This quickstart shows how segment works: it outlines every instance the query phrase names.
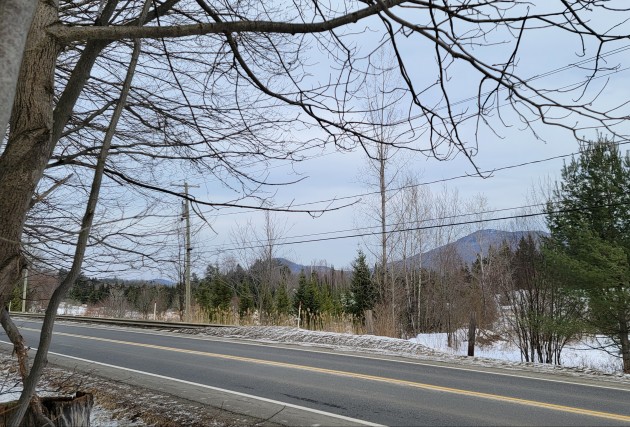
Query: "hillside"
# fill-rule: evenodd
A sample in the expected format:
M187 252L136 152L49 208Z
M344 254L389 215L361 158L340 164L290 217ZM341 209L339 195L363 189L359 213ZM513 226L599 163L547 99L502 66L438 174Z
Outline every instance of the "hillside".
M292 274L299 274L303 270L306 272L314 271L318 273L328 272L334 268L329 266L313 265L302 265L291 261L284 258L276 258L276 261L280 264L288 267Z
M540 231L506 231L491 229L484 229L463 237L452 243L431 250L426 252L421 255L418 254L411 258L414 261L419 261L421 257L423 267L430 269L435 265L437 255L446 248L453 247L465 264L472 264L480 253L487 254L490 247L498 247L505 241L514 249L517 245L520 239L531 233L537 241L547 233Z
M441 251L448 247L453 246L465 264L472 264L480 252L487 254L490 247L498 247L506 240L514 250L520 239L528 234L532 234L537 241L542 236L548 235L542 231L505 231L493 229L484 229L465 236L450 244L436 248L410 258L411 262L419 262L421 257L423 267L430 269L435 265L436 258ZM306 273L312 270L319 273L331 271L331 267L318 265L320 266L301 265L284 258L276 258L279 263L288 267L293 274L299 274L303 269Z

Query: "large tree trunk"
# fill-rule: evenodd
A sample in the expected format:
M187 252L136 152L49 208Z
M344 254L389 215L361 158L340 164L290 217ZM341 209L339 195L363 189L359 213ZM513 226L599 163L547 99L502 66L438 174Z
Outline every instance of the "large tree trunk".
M0 147L2 146L2 142L10 116L16 88L18 76L28 32L36 8L37 0L2 0L0 4Z
M0 158L0 305L4 305L14 285L19 281L23 263L20 252L20 241L27 212L36 187L41 178L53 148L51 134L53 122L52 115L55 64L60 48L53 39L45 33L45 28L57 21L57 10L54 2L39 1L26 44L25 53L20 70L10 122L10 133L6 147Z
M25 264L21 251L21 237L27 212L36 189L52 152L54 145L52 137L53 121L54 72L60 47L46 32L46 28L58 20L57 6L56 2L38 1L35 13L28 35L18 78L10 121L9 136L5 149L0 156L0 307L3 307L15 285L20 281L21 271ZM20 336L16 346L23 376L29 370L26 353L19 350L24 344ZM32 401L34 417L42 424L42 416L38 398L34 397ZM28 393L27 402L31 400L32 393ZM16 411L22 413L21 407ZM12 423L19 422L19 418Z
M471 311L470 316L468 335L468 348L467 355L471 357L474 356L476 336L476 313L473 311Z

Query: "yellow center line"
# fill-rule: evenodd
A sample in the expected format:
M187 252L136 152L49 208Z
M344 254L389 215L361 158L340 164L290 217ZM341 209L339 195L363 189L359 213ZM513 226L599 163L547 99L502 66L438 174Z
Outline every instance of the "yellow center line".
M405 386L420 389L460 395L547 409L626 422L630 422L630 416L561 405L493 394L460 389L410 381L357 373L279 362L229 355L148 344L132 342L60 332L54 332L54 334L65 336L126 345L195 355L220 359L236 361L306 371L351 378ZM39 332L37 329L23 328L24 329Z

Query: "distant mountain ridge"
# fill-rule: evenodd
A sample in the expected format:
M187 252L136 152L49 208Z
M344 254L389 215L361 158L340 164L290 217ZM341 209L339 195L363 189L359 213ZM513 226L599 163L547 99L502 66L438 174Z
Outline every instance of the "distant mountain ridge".
M275 258L276 261L285 266L289 268L290 272L294 274L299 274L303 269L306 273L311 271L311 270L319 273L331 271L334 268L329 266L315 265L303 265L296 263L284 258Z
M465 264L470 265L476 260L479 253L487 254L490 247L498 248L506 241L512 249L515 249L522 238L531 235L537 242L542 237L549 234L542 231L529 230L519 231L505 231L493 229L484 229L472 233L446 245L427 251L421 255L418 254L412 257L412 261L419 261L420 256L422 257L422 267L430 269L435 266L438 254L444 249L452 246Z
M456 252L465 264L470 265L476 260L478 254L482 252L486 255L490 247L498 247L502 245L504 241L508 243L512 249L516 248L520 239L528 235L532 235L535 241L539 241L541 237L549 235L546 232L533 230L513 231L505 231L493 229L483 229L470 234L448 244L428 251L421 254L416 254L408 259L412 262L421 262L423 268L431 269L435 267L439 253L446 248L453 246ZM275 258L279 263L288 267L293 274L298 274L303 270L307 273L312 270L319 273L331 271L332 267L319 265L307 266L296 263L284 258ZM392 261L395 264L400 261Z

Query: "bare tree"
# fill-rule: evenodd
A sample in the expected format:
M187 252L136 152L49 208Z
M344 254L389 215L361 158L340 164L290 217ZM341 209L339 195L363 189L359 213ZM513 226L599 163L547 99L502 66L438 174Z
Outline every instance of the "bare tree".
M287 223L281 223L271 212L265 211L262 225L258 227L249 221L245 226L237 226L232 233L233 242L239 249L240 261L249 269L249 276L252 280L254 295L259 317L261 323L266 322L267 315L273 302L271 298L274 290L282 281L282 266L278 262L278 243L287 232Z
M390 334L398 335L397 326L396 282L390 265L390 255L393 251L395 235L391 233L391 216L388 211L389 205L396 192L391 188L397 180L402 165L396 163L397 143L401 136L396 124L401 118L400 105L406 94L398 77L394 57L387 58L381 50L376 57L375 63L371 65L363 93L364 99L363 104L366 112L365 125L366 129L365 134L371 135L375 142L362 144L367 157L367 172L360 174L369 187L376 187L375 198L379 200L375 204L370 196L366 204L367 216L377 224L380 230L378 249L375 253L378 263L376 278L379 288L382 311L376 316L389 316ZM375 182L369 182L373 178Z
M449 190L445 185L442 191L433 197L433 205L434 224L433 233L433 244L437 251L433 256L431 278L433 289L433 299L426 302L434 305L432 309L441 314L436 316L439 328L447 332L448 347L458 347L458 342L455 334L462 321L462 310L464 306L462 299L464 284L462 273L464 266L463 261L453 244L463 231L461 227L451 225L454 218L461 214L462 203L457 190Z
M111 287L109 296L104 300L103 305L103 310L105 315L116 318L126 318L129 312L132 308L125 294L123 287Z
M477 327L489 328L497 317L495 297L497 293L488 278L488 270L494 258L488 257L489 246L486 224L489 209L487 198L481 194L476 194L467 204L466 210L475 214L469 217L471 222L467 230L475 243L477 250L476 260L471 267L471 281L468 294L470 311L468 342L468 356L474 356Z
M404 303L400 305L405 307L402 330L416 334L420 332L423 291L423 253L429 249L429 243L430 233L427 229L432 213L432 196L428 186L419 185L417 178L413 176L407 176L401 182L400 191L396 192L391 204L392 218L395 232L394 255L395 259L394 268L394 279L402 283L404 290Z

